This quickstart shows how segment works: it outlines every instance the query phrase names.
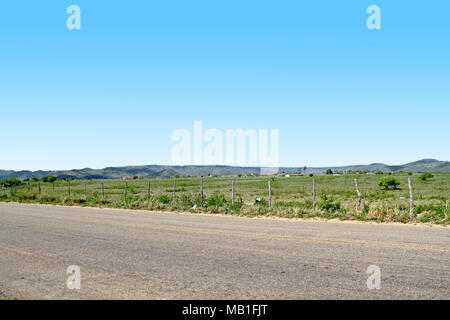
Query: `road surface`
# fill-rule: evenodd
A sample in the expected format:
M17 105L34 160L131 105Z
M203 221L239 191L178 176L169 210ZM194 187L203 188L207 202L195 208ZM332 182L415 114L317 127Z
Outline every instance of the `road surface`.
M164 213L140 211L0 203L0 292L8 298L27 299L450 299L450 228L437 226L418 226L366 223L350 223L242 217ZM67 268L71 265L79 266L81 273L81 289L67 289ZM370 265L377 265L381 270L380 289L368 289L367 280L371 275L365 272Z

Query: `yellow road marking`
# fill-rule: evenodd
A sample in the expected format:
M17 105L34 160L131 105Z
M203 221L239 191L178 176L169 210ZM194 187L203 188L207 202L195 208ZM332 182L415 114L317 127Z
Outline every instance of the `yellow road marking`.
M159 226L146 224L128 223L113 221L109 221L97 219L91 219L68 217L59 217L33 214L15 213L21 215L43 218L58 219L62 220L100 224L149 229L155 230L179 232L200 234L207 235L216 235L221 236L254 239L274 240L281 241L289 241L305 243L318 243L323 244L346 245L393 248L440 252L450 252L450 249L433 247L426 247L405 245L386 243L361 242L355 241L333 240L305 239L301 238L283 237L252 234L226 233L228 232L211 231L199 230L182 228Z

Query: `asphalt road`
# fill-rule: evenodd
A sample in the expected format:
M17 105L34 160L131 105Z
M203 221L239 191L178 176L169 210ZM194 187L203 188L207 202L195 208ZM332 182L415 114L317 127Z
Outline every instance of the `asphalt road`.
M450 231L449 227L358 223L323 222L315 221L231 217L207 215L160 213L140 211L78 208L0 203L0 291L9 298L28 299L450 299ZM81 288L72 290L66 287L68 265L78 265L81 271ZM368 289L366 269L371 265L377 265L381 271L381 289Z

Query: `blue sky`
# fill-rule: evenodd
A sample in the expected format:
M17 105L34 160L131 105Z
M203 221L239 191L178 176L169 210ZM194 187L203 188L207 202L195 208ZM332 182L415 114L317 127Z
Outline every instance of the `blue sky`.
M260 1L179 1L60 1L19 1L3 2L0 11L0 107L2 118L2 141L0 169L60 169L148 164L171 164L171 133L180 127L193 131L193 121L201 120L205 129L280 129L280 166L323 166L380 162L399 164L426 158L450 160L450 3L446 1ZM66 7L76 3L81 9L81 30L68 30ZM368 30L366 8L373 3L381 8L381 30Z

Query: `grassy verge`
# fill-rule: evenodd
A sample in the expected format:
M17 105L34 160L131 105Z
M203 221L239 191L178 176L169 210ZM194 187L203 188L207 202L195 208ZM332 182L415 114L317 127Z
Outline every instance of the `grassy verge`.
M68 181L57 181L54 185L50 183L35 182L5 189L0 194L0 201L8 202L33 203L110 208L123 208L162 211L189 211L195 213L211 213L232 214L251 217L263 215L296 218L320 217L330 219L388 222L427 222L447 225L450 221L450 174L435 174L433 178L427 181L422 181L418 178L419 174L397 174L391 175L401 183L396 190L382 190L377 183L384 175L355 175L302 177L213 177L203 178L203 208L201 208L200 178L176 178L175 201L173 199L173 179L140 179L125 182L121 180L79 180L70 182L70 194ZM414 216L409 218L409 193L407 185L408 176L412 179L415 203ZM354 183L356 177L363 197L360 210L356 210L357 198ZM314 178L316 185L316 207L313 209L312 182ZM269 209L268 183L269 179L272 187L271 207ZM235 196L233 204L231 193L231 180L234 181ZM147 190L150 182L150 194Z

